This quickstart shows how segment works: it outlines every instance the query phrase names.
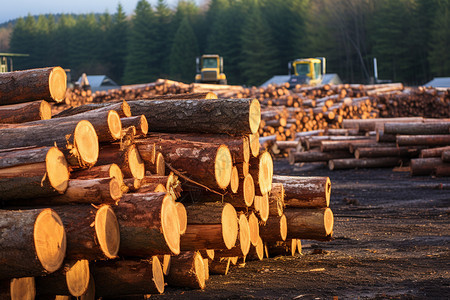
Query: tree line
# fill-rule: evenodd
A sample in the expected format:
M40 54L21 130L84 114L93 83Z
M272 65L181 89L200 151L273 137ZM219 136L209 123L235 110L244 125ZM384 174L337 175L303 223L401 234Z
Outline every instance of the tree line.
M377 57L379 78L413 85L422 84L436 76L450 76L450 0L211 0L206 7L199 7L193 1L181 0L173 10L163 0L159 0L153 6L146 0L139 0L132 16L127 16L119 3L115 14L53 15L28 16L18 19L12 30L9 43L10 52L31 54L15 61L15 68L31 68L57 65L71 69L75 79L82 73L107 75L120 84L145 83L162 77L192 83L195 75L195 57L204 53L219 54L224 57L224 71L230 84L259 85L274 75L286 75L288 62L297 58L323 56L327 58L327 73L338 73L344 82L367 83L373 76L373 59Z

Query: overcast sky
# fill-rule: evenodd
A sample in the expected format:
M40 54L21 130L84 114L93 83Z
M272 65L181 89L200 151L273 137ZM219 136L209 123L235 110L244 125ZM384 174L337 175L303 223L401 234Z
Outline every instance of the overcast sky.
M2 23L19 17L23 17L29 14L35 15L51 13L55 14L60 13L74 13L78 14L83 13L102 13L107 11L111 14L115 12L119 1L127 14L131 14L135 8L138 0L69 0L71 1L63 0L0 0L0 23ZM179 0L166 0L166 3L171 7L175 7ZM147 0L150 4L154 5L158 0ZM198 4L203 3L205 0L194 0Z

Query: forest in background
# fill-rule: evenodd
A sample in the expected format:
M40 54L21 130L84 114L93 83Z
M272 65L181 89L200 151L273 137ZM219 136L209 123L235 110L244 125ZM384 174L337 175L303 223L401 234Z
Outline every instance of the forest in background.
M337 73L345 83L367 83L373 75L373 58L377 57L379 78L412 85L421 85L434 77L450 76L450 0L213 0L205 7L199 7L192 1L182 0L171 10L164 0L159 0L152 6L147 0L140 0L131 16L126 16L120 3L115 13L76 15L44 15L21 18L8 28L0 28L0 52L29 53L29 57L15 58L14 69L23 69L58 65L72 70L74 80L82 73L107 75L120 84L127 84L151 82L161 77L188 83L195 81L195 57L204 53L219 54L224 57L224 70L230 84L259 85L274 75L286 75L288 62L297 58L323 56L327 58L327 73Z

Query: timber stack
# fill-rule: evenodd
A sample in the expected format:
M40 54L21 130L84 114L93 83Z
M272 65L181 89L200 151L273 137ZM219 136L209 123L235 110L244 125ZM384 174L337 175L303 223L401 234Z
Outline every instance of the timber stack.
M251 98L217 99L206 92L198 92L194 96L172 97L162 96L147 100L95 102L64 110L51 118L40 116L41 103L30 106L36 111L33 118L24 120L14 116L30 101L64 102L66 74L57 67L0 74L0 105L9 105L0 119L0 225L2 233L0 248L3 263L0 267L0 299L33 299L37 297L73 296L91 299L102 297L163 293L165 285L203 289L209 274L225 274L238 260L263 259L263 253L294 253L301 245L300 239L329 240L332 234L333 215L328 206L331 185L328 178L274 176L272 156L260 147L258 132L261 120L260 101Z

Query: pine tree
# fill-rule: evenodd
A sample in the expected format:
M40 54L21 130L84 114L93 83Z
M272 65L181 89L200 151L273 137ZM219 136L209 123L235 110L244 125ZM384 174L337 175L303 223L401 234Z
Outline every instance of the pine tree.
M11 52L29 54L29 57L22 57L19 59L14 60L14 64L13 68L16 70L34 68L35 66L35 45L36 23L34 18L29 14L25 19L19 18L14 28L11 36L10 45Z
M441 0L435 15L433 27L432 27L430 44L431 50L429 54L429 60L432 73L435 76L449 76L450 72L450 24L450 0Z
M156 30L155 41L154 39L155 49L155 56L157 57L155 69L156 69L155 74L156 73L158 77L163 78L167 77L169 73L169 55L171 47L172 40L170 36L170 25L172 21L173 14L164 0L158 0L155 12L156 22L155 26Z
M109 74L112 79L118 83L121 83L124 73L126 56L127 54L128 32L129 28L125 13L121 4L119 2L116 13L112 16L112 24L110 29L107 35L108 39L106 43L109 49L108 54L108 62L110 66L110 72Z

